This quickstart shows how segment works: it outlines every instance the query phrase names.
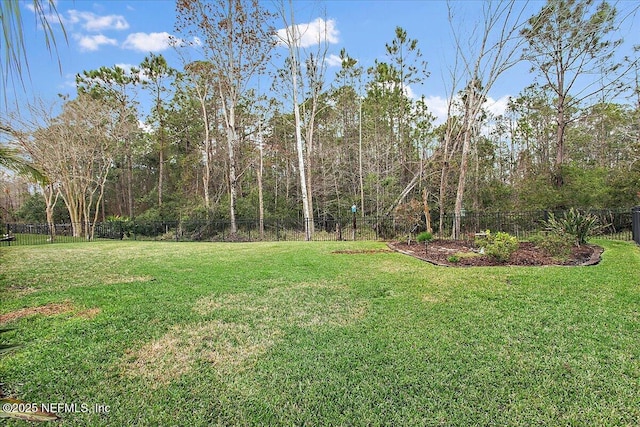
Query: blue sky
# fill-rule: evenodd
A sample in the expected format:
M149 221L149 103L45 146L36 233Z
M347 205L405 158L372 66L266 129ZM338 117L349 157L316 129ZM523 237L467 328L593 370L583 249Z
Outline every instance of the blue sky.
M26 90L19 85L6 88L9 105L37 97L47 101L56 99L58 93L71 95L75 92L74 81L75 74L103 66L124 65L137 65L151 52L163 54L174 68L182 68L179 57L168 43L168 35L175 34L175 2L168 0L123 0L101 1L79 0L71 1L59 0L56 5L67 34L67 43L59 26L54 25L58 46L57 54L63 69L59 70L57 57L46 50L43 31L36 26L29 0L22 3L25 39L31 77L25 78ZM376 59L385 60L385 44L393 39L395 26L402 26L411 38L417 39L430 75L422 86L410 87L414 95L426 95L432 110L437 114L443 106L447 91L445 83L453 52L446 2L438 0L389 1L377 0L329 0L324 2L310 1L294 1L296 23L303 24L325 20L329 29L330 55L337 55L343 47L367 69ZM509 95L514 96L533 81L526 64L520 64L499 80L490 94L495 103L492 108L498 113ZM457 24L464 34L478 17L483 1L463 0L452 3L458 17ZM640 17L636 15L625 22L620 34L628 45L640 43ZM545 2L533 1L529 3L527 16L536 13ZM635 1L623 0L617 6L623 12L635 7ZM326 76L331 76L339 69L337 65L329 68ZM263 5L273 8L274 2L265 0Z

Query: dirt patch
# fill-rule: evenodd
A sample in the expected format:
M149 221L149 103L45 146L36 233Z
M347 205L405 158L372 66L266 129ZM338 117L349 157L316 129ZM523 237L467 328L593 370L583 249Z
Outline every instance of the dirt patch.
M345 326L365 316L369 308L369 302L352 297L347 287L339 284L320 282L312 282L270 288L260 294L242 292L238 293L207 296L198 300L194 306L194 311L203 316L215 314L216 318L234 319L232 323L217 319L189 325L175 326L160 338L145 344L139 349L128 352L122 365L124 376L143 378L155 386L165 385L194 370L199 364L208 363L225 378L243 368L266 352L275 344L281 341L287 328L293 326L307 328L326 326Z
M145 282L156 281L152 276L127 276L113 275L109 275L102 280L104 284L108 285L123 284L135 283L140 282Z
M50 316L67 313L73 313L77 310L70 302L64 302L62 303L53 303L42 306L24 308L0 315L0 324L2 324L18 320L22 318L37 315ZM76 316L89 319L94 317L102 311L98 308L93 308L82 311L76 313Z
M123 367L125 376L143 377L154 387L168 383L193 370L198 363L204 362L213 365L220 374L230 373L244 363L268 350L273 344L280 331L269 331L263 328L253 328L243 324L214 321L192 325L182 325L174 327L160 338L145 345L138 350L129 353Z
M101 309L99 308L93 308L81 311L76 314L76 317L80 317L86 319L91 319L95 318L99 313L100 315Z
M583 245L579 247L573 247L570 255L564 261L560 261L548 255L531 243L527 242L521 242L518 249L506 263L500 263L491 257L480 253L474 243L469 241L441 240L435 240L427 245L429 246L425 254L425 245L416 243L409 246L406 242L392 242L388 244L390 248L397 251L437 265L446 266L502 266L506 265L517 266L543 266L556 265L573 266L598 264L603 251L601 247L593 245ZM452 261L452 257L457 258L457 262Z
M50 316L74 311L74 306L70 303L67 302L63 303L54 303L36 307L30 307L24 308L0 315L0 324L18 320L25 317L36 315Z

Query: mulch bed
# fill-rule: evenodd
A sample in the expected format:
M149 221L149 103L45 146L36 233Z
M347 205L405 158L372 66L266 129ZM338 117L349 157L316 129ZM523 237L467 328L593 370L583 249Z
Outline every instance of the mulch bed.
M603 251L601 247L593 245L583 245L573 248L570 256L563 263L547 255L531 243L521 242L518 249L506 263L500 263L491 257L479 253L473 242L469 241L441 240L435 240L429 243L427 252L425 255L425 245L421 243L413 243L409 245L405 242L391 242L387 245L394 250L437 265L446 266L499 266L503 265L520 266L538 266L559 265L572 266L597 264ZM454 255L458 255L459 262L452 262L448 259Z

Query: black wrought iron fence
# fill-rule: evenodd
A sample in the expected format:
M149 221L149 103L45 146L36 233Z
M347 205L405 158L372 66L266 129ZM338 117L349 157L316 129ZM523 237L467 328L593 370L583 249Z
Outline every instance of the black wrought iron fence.
M4 234L0 234L0 245L25 245L119 239L165 241L302 241L306 239L305 222L312 226L312 241L364 240L394 240L412 238L426 229L424 219L413 222L391 216L379 217L352 217L342 218L327 216L313 220L313 224L302 219L291 218L263 220L262 227L258 219L245 219L237 221L237 230L232 234L230 221L220 220L194 219L167 221L114 221L87 225L57 224L52 227L45 224L6 224ZM507 232L523 240L544 229L544 223L552 212L548 211L531 211L527 212L466 212L460 217L461 239L473 239L475 234L486 230ZM600 222L605 225L601 238L639 241L640 237L632 233L634 221L638 221L636 228L640 235L640 207L629 210L602 210L589 212L600 217ZM455 215L448 214L443 217L441 233L440 216L434 216L431 222L434 235L439 238L451 238ZM563 212L553 212L558 218ZM90 232L92 226L93 232L92 238Z
M632 209L632 221L633 239L636 243L640 245L640 206L637 206Z

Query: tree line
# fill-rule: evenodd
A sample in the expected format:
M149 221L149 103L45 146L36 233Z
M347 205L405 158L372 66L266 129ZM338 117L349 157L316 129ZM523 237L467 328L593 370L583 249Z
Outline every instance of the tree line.
M29 189L12 178L4 176L4 202L0 212L3 221L73 222L74 235L92 237L94 223L111 218L149 220L200 218L228 220L233 234L238 218L307 218L307 238L312 236L314 220L350 215L352 204L361 216L441 215L466 212L577 208L627 208L638 203L640 192L640 78L637 55L620 58L614 54L624 42L613 37L623 18L609 2L548 0L534 16L525 16L523 4L516 1L486 2L481 20L471 29L476 37L466 37L452 5L449 12L456 56L449 70L446 120L437 124L424 96L415 98L408 89L430 78L420 43L399 26L383 48L385 56L366 68L343 49L340 53L341 68L329 76L327 40L321 37L310 47L305 46L291 3L282 2L270 11L258 0L177 0L176 47L182 58L182 69L172 69L162 55L149 54L136 69L128 70L116 66L84 71L76 77L77 95L62 99L59 110L41 102L1 119L2 130L42 176L37 180L39 191L16 202L12 184L20 193ZM501 115L492 114L486 104L491 90L510 68L524 61L531 67L531 77ZM152 104L141 125L142 108L135 100L142 91ZM196 45L186 46L185 39L198 40ZM459 233L459 223L453 223L453 234ZM197 50L198 60L188 59Z

